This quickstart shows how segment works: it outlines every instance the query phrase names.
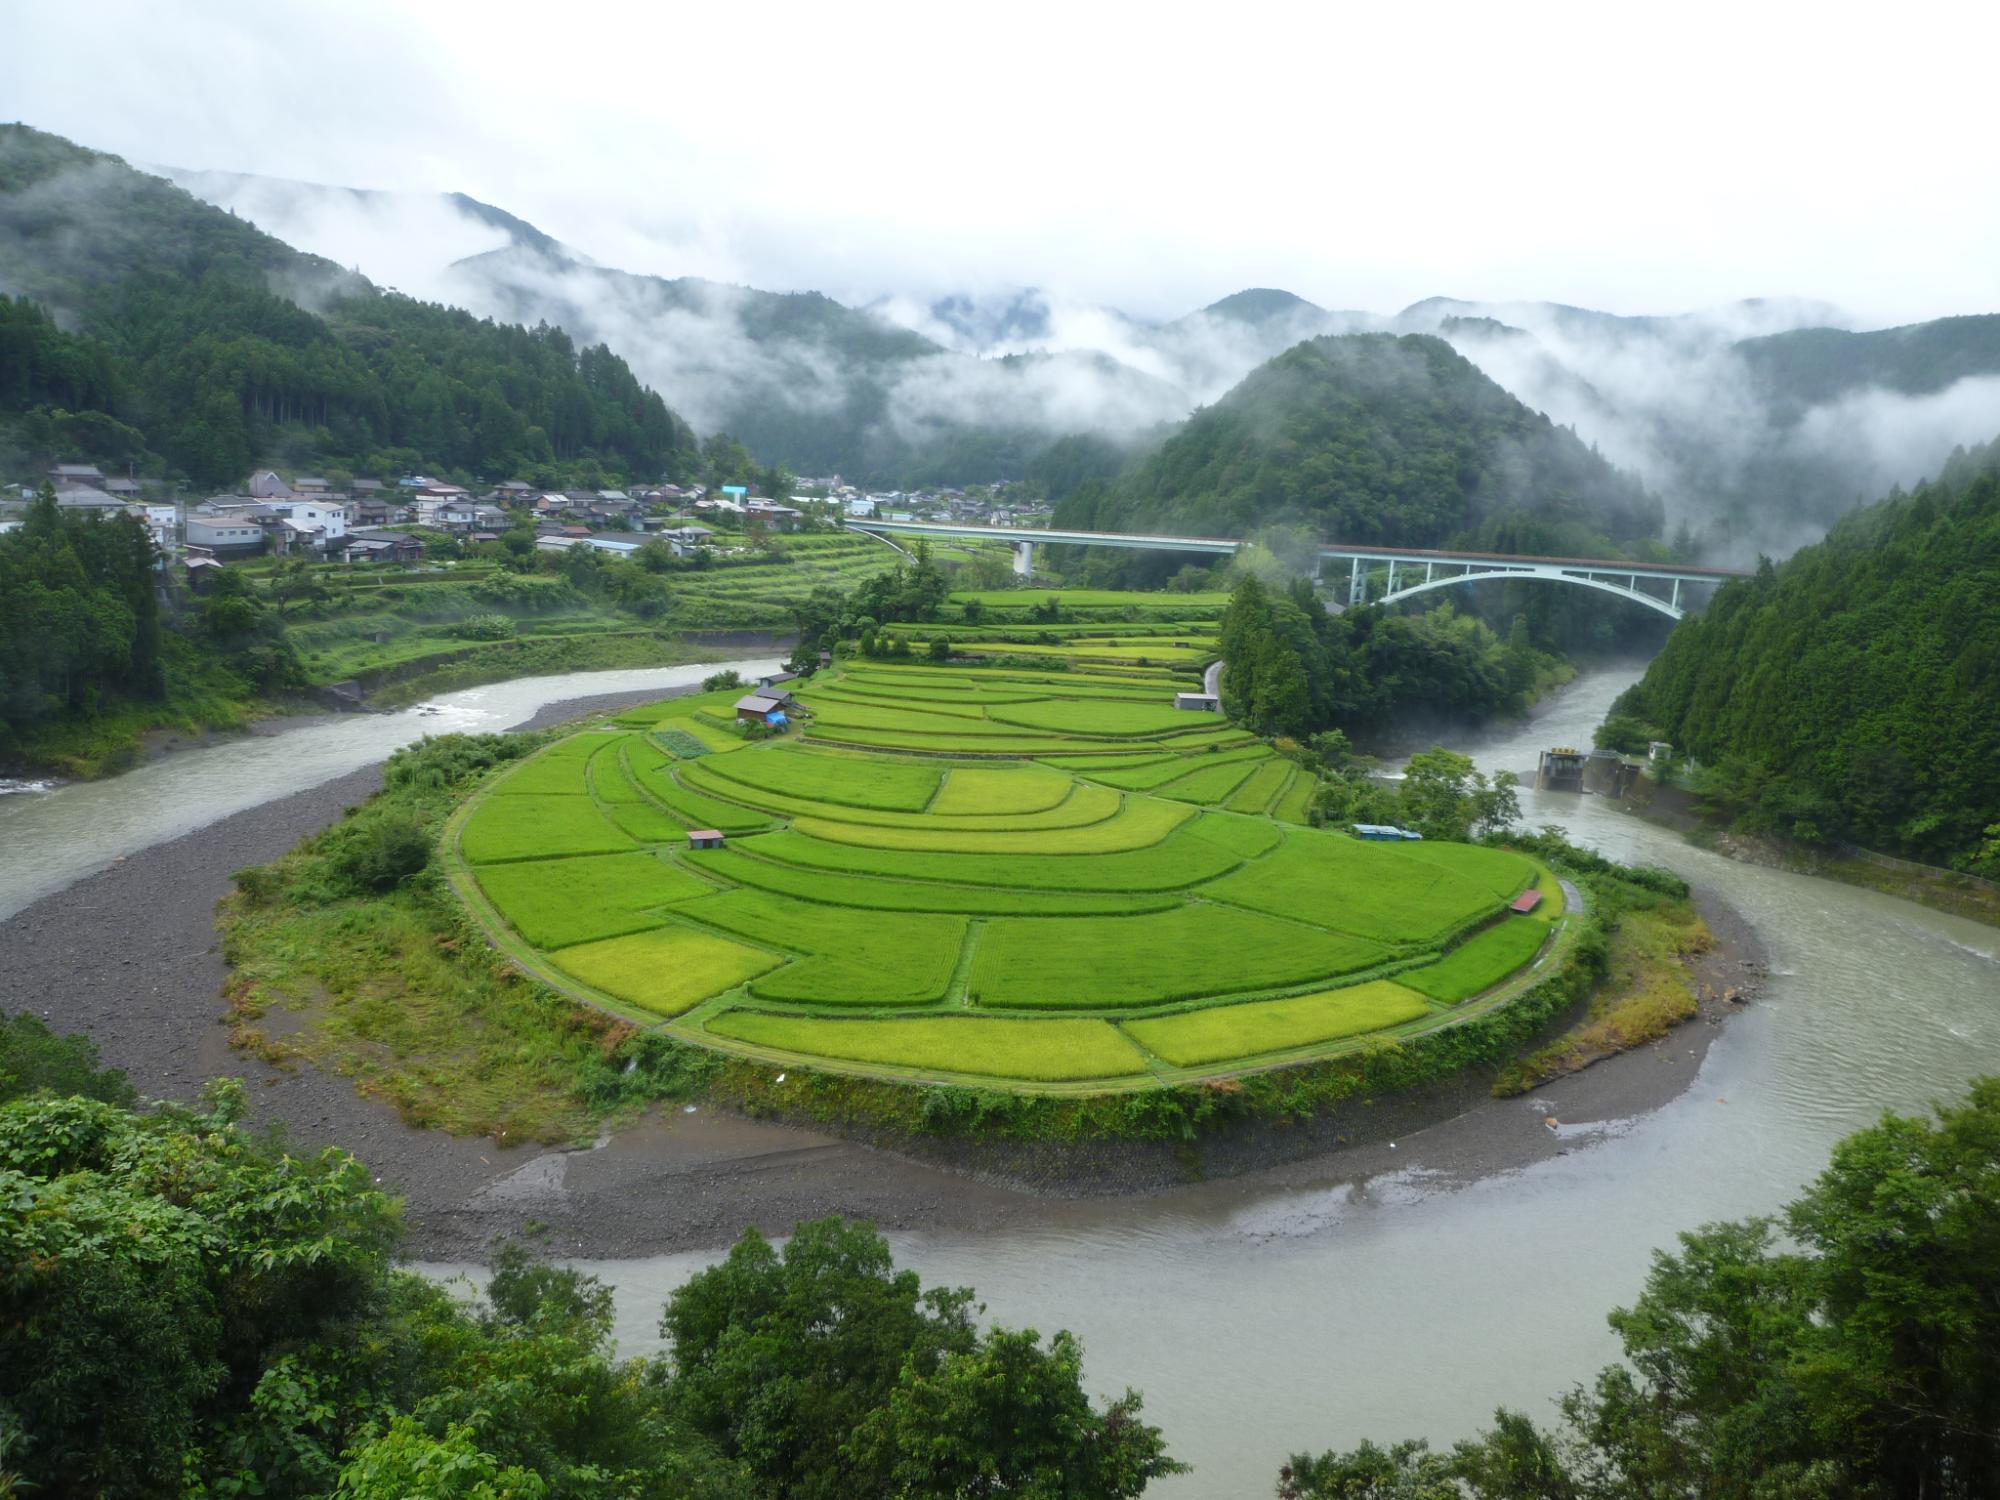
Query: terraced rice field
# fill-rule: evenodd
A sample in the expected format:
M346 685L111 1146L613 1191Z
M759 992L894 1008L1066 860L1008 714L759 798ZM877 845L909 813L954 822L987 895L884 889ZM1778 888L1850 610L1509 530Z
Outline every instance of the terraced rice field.
M1560 892L1547 872L1517 853L1458 845L1364 843L1304 825L1313 781L1298 766L1218 717L1174 709L1172 693L1192 678L1134 676L1077 652L1064 669L855 661L794 688L801 711L793 734L752 743L730 724L733 690L635 710L555 745L509 771L459 812L448 835L455 880L510 955L592 1002L703 1045L880 1076L1058 1090L1125 1089L1290 1061L1447 1024L1505 994L1560 929ZM1545 889L1544 914L1505 916L1505 903L1532 883ZM688 829L721 829L724 847L691 849Z

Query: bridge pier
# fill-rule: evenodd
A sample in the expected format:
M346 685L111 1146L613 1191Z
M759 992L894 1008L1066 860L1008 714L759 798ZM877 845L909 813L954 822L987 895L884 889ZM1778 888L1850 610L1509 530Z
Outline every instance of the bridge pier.
M1352 561L1348 602L1350 608L1364 603L1361 566L1361 559L1357 556Z
M1016 575L1025 578L1033 577L1033 565L1034 543L1030 541L1021 541L1015 545L1013 569Z

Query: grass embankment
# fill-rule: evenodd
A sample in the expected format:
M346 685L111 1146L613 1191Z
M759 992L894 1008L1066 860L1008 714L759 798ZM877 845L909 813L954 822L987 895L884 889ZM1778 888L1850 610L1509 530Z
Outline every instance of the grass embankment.
M1497 1078L1494 1091L1502 1096L1523 1092L1612 1055L1658 1040L1697 1014L1700 1006L1687 962L1713 947L1713 936L1687 897L1686 888L1670 878L1643 885L1626 879L1602 883L1602 900L1612 904L1599 920L1609 929L1605 982L1593 996L1586 1015L1566 1031L1517 1061Z

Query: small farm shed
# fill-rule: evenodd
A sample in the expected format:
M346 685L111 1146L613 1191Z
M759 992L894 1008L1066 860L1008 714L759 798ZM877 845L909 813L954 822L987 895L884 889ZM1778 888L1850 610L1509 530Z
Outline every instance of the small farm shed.
M1415 831L1405 830L1395 825L1356 824L1350 825L1352 835L1358 839L1369 841L1388 841L1421 840L1423 835Z
M783 703L780 697L756 693L743 696L735 703L734 708L738 721L765 723L784 722Z
M688 832L689 845L693 849L710 849L724 847L725 841L724 835L720 831L712 829L695 829Z
M1532 887L1523 892L1508 905L1511 912L1524 914L1531 913L1540 906L1544 894L1537 888Z
M1219 698L1214 694L1189 692L1176 692L1175 697L1175 708L1183 710L1213 712L1220 712Z

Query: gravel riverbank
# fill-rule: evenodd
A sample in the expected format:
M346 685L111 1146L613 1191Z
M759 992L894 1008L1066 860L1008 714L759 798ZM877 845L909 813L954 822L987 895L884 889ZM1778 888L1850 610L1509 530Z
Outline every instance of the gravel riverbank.
M1096 1181L1026 1155L940 1148L924 1160L829 1134L699 1110L657 1113L587 1150L516 1148L407 1128L388 1105L359 1094L348 1080L304 1065L286 1072L229 1048L220 993L226 976L212 917L235 869L272 860L379 786L379 765L257 807L133 854L0 922L0 1009L32 1011L58 1030L87 1032L147 1096L191 1099L209 1077L235 1075L248 1081L257 1118L283 1124L297 1149L338 1143L361 1155L384 1185L406 1196L411 1253L442 1260L476 1257L493 1238L535 1222L549 1227L551 1245L571 1254L614 1257L723 1245L750 1222L777 1233L801 1218L837 1213L872 1219L886 1229L979 1230L1114 1217L1134 1192L1205 1198L1224 1204L1423 1166L1440 1185L1506 1171L1573 1147L1576 1132L1660 1106L1689 1086L1723 1013L1716 1006L1660 1043L1603 1062L1526 1097L1498 1102L1468 1088L1374 1112L1367 1119L1203 1144L1203 1169L1228 1180L1169 1186L1188 1172L1185 1155L1162 1147L1108 1152ZM1761 971L1755 938L1731 910L1701 903L1719 942L1702 975L1718 993ZM662 697L657 689L550 704L523 727L540 728Z

